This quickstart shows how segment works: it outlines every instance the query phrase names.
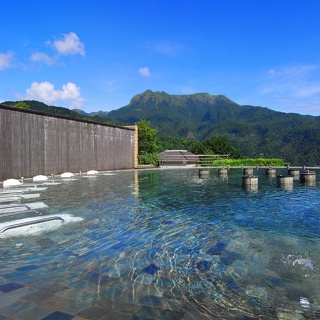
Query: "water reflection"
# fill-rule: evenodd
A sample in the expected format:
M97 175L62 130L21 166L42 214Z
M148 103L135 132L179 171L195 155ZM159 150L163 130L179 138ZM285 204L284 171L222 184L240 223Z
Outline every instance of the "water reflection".
M95 306L108 302L108 307L117 312L130 305L131 319L143 319L152 314L154 318L172 319L193 318L225 319L250 317L254 318L263 317L297 319L301 316L315 317L320 304L319 279L320 258L318 254L319 233L318 226L319 189L317 184L310 188L298 183L288 192L283 192L277 185L276 179L266 177L262 170L258 171L259 185L255 190L242 190L242 170L229 170L227 177L222 177L214 169L206 179L201 179L197 169L177 170L122 171L112 175L98 176L93 179L83 179L50 188L43 194L41 200L48 204L50 213L65 212L85 219L75 226L63 226L59 230L37 237L22 237L19 241L22 247L15 247L13 239L5 239L1 248L1 262L7 266L2 273L18 284L22 275L15 270L23 264L32 265L38 271L29 273L30 283L36 283L41 279L44 288L54 281L68 288L62 294L75 304L81 300L82 305Z

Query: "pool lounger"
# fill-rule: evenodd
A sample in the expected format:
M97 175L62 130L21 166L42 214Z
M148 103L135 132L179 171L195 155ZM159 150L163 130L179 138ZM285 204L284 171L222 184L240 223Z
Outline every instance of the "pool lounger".
M22 199L32 199L40 197L40 194L38 193L35 193L31 194L23 194L21 195Z
M17 202L21 202L22 198L21 195L13 195L9 194L11 195L6 195L2 196L1 194L0 199L0 203Z
M44 185L43 186L58 185L62 183L61 182L53 181L47 181L49 182L45 182L40 185Z
M37 186L41 186L43 184L41 183L42 184L34 183L21 183L23 184L15 185L10 186L10 189L21 188L27 188L25 187L32 188L37 188Z
M0 203L11 202L20 202L25 199L31 199L40 197L40 194L7 194L5 195L0 195Z
M29 213L35 213L39 215L41 215L43 214L38 211L33 209L28 209L26 210L16 211L4 213L0 213L0 218L5 217L13 216Z
M26 190L18 189L13 189L15 190L9 189L0 189L0 195L3 195L15 193L22 193Z
M13 224L6 226L1 229L0 228L0 233L2 233L8 230L21 227L42 223L55 220L60 220L64 223L64 219L62 217L58 216L52 216L50 217L46 217L34 220L24 222L20 223Z
M25 208L27 210L34 210L48 207L45 203L41 202L35 202L31 203L27 203L29 204L21 203L13 203L2 205L0 205L0 210L4 211L4 210L8 209L9 211L13 211L9 209Z
M0 210L4 209L17 208L23 208L30 209L30 208L27 204L19 203L16 203L12 204L0 205Z
M3 193L15 193L32 192L36 192L43 191L47 189L47 187L27 187L23 188L23 186L18 187L13 189L10 188L6 189L7 191L0 192Z
M24 183L17 185L13 185L6 189L12 190L19 189L17 190L30 189L36 189L40 190L40 188L41 188L52 185L57 185L62 183L52 180L48 180L46 181L37 182L31 183Z

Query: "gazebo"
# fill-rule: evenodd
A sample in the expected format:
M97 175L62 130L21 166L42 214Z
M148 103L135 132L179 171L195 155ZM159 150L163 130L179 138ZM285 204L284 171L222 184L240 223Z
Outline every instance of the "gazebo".
M159 165L160 167L165 166L190 166L195 167L199 161L199 157L186 150L166 150L158 154L159 158Z

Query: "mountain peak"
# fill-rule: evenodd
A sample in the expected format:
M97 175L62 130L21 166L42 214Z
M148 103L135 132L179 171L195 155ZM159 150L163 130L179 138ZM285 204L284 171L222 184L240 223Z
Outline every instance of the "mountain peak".
M194 103L205 104L210 105L219 104L223 104L227 103L229 105L239 106L239 105L224 95L212 95L208 93L197 93L181 95L175 94L169 94L164 91L153 91L149 89L142 93L135 95L127 106L122 108L130 107L135 108L139 106L138 110L144 105L148 104L148 107L163 105L177 106L181 107L187 103L187 105L191 101Z
M185 95L171 95L165 92L148 90L133 97L128 105L107 114L109 118L131 124L135 123L142 119L150 121L152 127L157 129L160 136L174 136L182 138L193 136L199 141L212 136L223 136L228 138L236 148L243 151L247 157L256 157L263 154L267 157L279 157L294 164L305 163L317 163L320 138L319 119L315 117L277 112L267 108L238 104L223 95L211 95L207 93L197 93Z

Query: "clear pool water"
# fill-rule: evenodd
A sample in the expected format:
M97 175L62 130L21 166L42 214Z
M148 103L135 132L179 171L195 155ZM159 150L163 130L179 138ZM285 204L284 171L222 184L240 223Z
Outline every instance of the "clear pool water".
M60 185L53 185L41 193L40 200L47 204L46 214L67 214L84 219L75 223L62 224L60 228L40 234L1 239L1 274L0 283L11 282L29 289L27 297L36 290L55 302L50 308L79 319L312 319L320 319L320 200L319 183L311 187L297 182L289 190L277 187L276 178L267 178L263 169L253 171L259 178L258 191L247 191L242 188L242 173L240 169L230 169L227 177L219 177L216 170L211 169L209 178L200 179L197 169L171 169L165 170L122 171L111 174L65 182ZM60 284L59 291L48 290L54 285ZM32 300L42 307L50 307L40 301ZM94 311L101 310L98 316L92 316ZM21 293L18 298L21 302L25 296ZM286 172L278 169L277 174Z

